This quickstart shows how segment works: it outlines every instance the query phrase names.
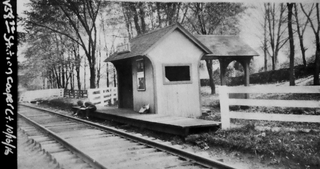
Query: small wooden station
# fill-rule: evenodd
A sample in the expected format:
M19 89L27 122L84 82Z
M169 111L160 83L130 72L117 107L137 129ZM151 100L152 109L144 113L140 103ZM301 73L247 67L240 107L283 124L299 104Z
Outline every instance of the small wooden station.
M105 60L107 62L112 62L117 69L118 79L118 92L119 108L125 108L139 111L142 106L149 105L150 109L150 113L173 116L188 117L196 117L201 115L199 66L201 60L208 59L218 59L220 62L222 85L225 85L225 71L228 65L231 61L236 60L242 64L245 71L246 85L249 85L249 64L252 57L258 54L247 45L241 41L238 37L230 36L192 35L179 24L179 23L141 35L130 40L130 43L120 47L118 51Z

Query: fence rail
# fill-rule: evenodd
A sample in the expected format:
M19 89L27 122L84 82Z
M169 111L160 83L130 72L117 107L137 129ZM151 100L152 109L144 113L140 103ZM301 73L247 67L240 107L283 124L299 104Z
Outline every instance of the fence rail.
M113 87L109 87L109 88L90 89L88 89L88 99L94 104L98 106L104 106L109 105L109 101L112 105L116 101L118 96L117 93L117 88Z
M36 90L23 92L19 97L19 102L28 102L32 101L36 99L42 98L53 97L63 97L64 95L64 89L62 88L60 89L50 89Z
M320 108L320 101L292 100L270 100L248 99L230 99L229 96L230 93L315 93L320 94L320 87L315 86L311 86L275 87L257 87L259 86L251 87L233 87L221 86L219 90L220 100L221 117L222 129L226 129L230 128L230 118L238 119L259 120L281 121L292 122L316 122L320 123L320 115L304 115L282 114L272 114L259 112L251 113L238 112L234 111L230 112L229 107L230 105L253 106L279 107L288 107L311 108Z
M64 97L75 98L88 98L88 94L87 90L76 90L64 89Z

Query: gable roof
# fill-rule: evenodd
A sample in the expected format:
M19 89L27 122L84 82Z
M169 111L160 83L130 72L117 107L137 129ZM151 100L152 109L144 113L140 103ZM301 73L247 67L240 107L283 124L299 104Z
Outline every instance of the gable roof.
M179 23L177 23L161 29L155 30L150 32L136 37L130 40L130 46L131 50L130 52L122 53L115 53L105 60L105 62L114 61L133 57L137 56L141 56L145 55L168 35L172 32L177 29L183 33L186 37L194 43L200 48L207 53L211 53L211 51L196 38L182 27Z
M210 49L212 53L210 54L204 55L208 57L209 56L213 57L234 56L258 56L259 54L248 45L241 40L238 36L226 35L195 35L196 38Z

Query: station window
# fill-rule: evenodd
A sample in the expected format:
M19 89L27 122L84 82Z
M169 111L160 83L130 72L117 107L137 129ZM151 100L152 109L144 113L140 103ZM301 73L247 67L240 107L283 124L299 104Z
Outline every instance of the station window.
M191 83L191 64L189 65L165 65L163 66L164 74L164 84L169 84L186 83Z

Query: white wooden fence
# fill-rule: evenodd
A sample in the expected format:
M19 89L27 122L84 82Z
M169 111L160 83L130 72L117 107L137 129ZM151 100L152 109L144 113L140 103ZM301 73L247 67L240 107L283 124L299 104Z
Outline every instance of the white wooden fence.
M64 89L62 88L58 89L46 89L40 90L26 91L22 93L21 94L19 97L19 102L29 102L33 100L41 98L56 97L63 97L64 95Z
M219 96L220 94L220 103L221 117L222 129L226 129L230 128L230 118L240 119L257 120L270 120L275 121L298 122L311 122L320 123L320 115L303 115L281 114L273 114L257 112L251 113L230 111L229 108L230 105L253 106L279 107L288 107L311 108L320 108L320 101L300 100L271 100L247 99L229 99L229 93L316 93L320 94L320 87L316 86L303 86L267 87L261 87L257 86L251 87L233 87L221 86Z
M108 88L90 89L88 89L88 97L89 101L96 105L97 106L105 106L109 104L110 101L113 105L116 99L117 100L118 95L117 94L117 88L115 87L110 87Z

